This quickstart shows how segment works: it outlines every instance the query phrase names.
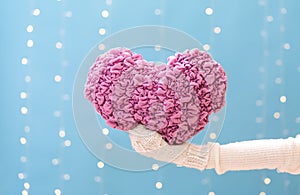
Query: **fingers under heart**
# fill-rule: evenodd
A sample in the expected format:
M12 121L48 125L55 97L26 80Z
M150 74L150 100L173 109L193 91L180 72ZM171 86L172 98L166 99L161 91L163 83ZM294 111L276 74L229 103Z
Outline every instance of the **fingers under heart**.
M203 170L207 165L209 149L208 145L203 146L195 145L190 143L186 143L179 145L169 145L162 139L161 135L155 132L148 130L145 126L140 125L129 132L130 140L133 148L139 153L144 156L153 158L160 161L173 163L177 165L184 166L191 168L194 168L199 170Z

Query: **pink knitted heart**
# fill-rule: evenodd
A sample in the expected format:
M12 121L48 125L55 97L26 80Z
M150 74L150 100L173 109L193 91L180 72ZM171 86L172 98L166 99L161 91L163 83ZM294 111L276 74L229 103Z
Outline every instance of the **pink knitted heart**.
M93 104L97 111L107 122L109 126L122 130L131 130L139 124L145 125L148 129L156 131L170 144L180 144L197 134L201 130L203 130L208 122L208 118L211 113L219 111L225 104L225 98L227 79L224 71L220 65L212 59L208 53L197 49L187 50L182 53L178 53L174 56L169 57L167 65L161 65L157 66L152 62L148 62L142 59L141 55L134 53L128 49L124 48L115 48L99 56L94 64L90 69L85 88L85 97Z

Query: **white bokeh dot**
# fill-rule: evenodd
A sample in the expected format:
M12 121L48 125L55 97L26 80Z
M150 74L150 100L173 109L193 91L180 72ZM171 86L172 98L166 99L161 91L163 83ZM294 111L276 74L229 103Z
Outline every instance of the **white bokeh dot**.
M157 189L161 189L163 186L162 182L156 182L156 184L155 185Z
M66 147L70 147L71 145L71 140L65 140L64 143L65 148Z
M266 18L267 22L272 22L274 20L273 16L267 16Z
M291 47L289 43L285 43L283 46L284 49L289 50Z
M28 195L28 191L26 190L22 190L22 195Z
M281 96L280 99L281 104L282 103L286 103L287 99L286 96Z
M63 177L63 179L67 181L71 179L71 178L70 174L64 174Z
M210 133L209 137L211 137L209 138L213 140L216 139L217 136L216 133Z
M206 51L210 50L210 45L208 44L204 44L203 47L204 50Z
M215 195L215 193L211 191L211 192L208 193L208 195Z
M271 179L267 177L264 179L264 183L267 185L269 185L271 183Z
M298 117L296 117L295 121L296 123L300 123L300 116Z
M266 193L264 192L260 192L259 195L266 195Z
M256 102L256 106L262 106L263 105L263 101L261 100L257 100Z
M59 189L55 189L54 191L55 195L61 195L61 190Z
M24 106L22 108L21 106L21 110L20 108L22 114L25 115L28 113L28 108Z
M285 8L281 8L280 10L281 14L286 14L287 13L287 9Z
M59 164L59 159L55 158L51 160L52 165L56 166L57 165Z
M214 11L213 10L213 9L209 7L205 9L205 14L208 15L212 15Z
M256 117L256 121L255 119L256 123L262 123L263 122L263 118L261 117Z
M66 135L65 131L62 129L61 129L58 134L59 134L60 139L61 138L64 138Z
M39 16L40 14L40 9L34 9L32 12L33 15L35 16Z
M73 14L72 11L66 11L64 15L66 16L64 17L71 18Z
M280 117L280 113L279 112L275 112L273 115L273 116L275 119L279 119Z
M262 30L260 33L261 37L267 37L268 34L266 30Z
M281 59L277 59L275 62L275 63L277 66L281 66L283 63Z
M102 17L104 18L108 18L109 17L109 13L108 10L103 10L101 13Z
M282 78L278 77L276 78L275 79L275 83L277 84L281 84L282 82Z
M21 59L21 64L26 65L28 64L28 59L24 57Z
M297 68L298 72L300 72L300 66Z
M216 34L220 34L221 32L221 28L217 26L217 27L214 28L214 33Z
M102 132L104 135L108 135L109 134L109 130L107 128L103 128L102 131Z
M99 176L95 176L94 179L94 181L98 183L102 181L102 178Z
M64 101L68 101L70 98L71 97L67 94L64 94L62 97L62 98Z
M25 126L24 129L25 133L29 133L30 131L30 127L29 126Z
M27 157L26 156L22 156L21 155L20 160L22 163L26 163L27 161Z
M112 6L112 0L106 0L106 5L110 6L111 4Z
M105 146L106 149L111 150L113 146L112 143L107 143Z
M21 181L22 180L26 178L26 175L23 173L18 173L18 177Z
M26 46L30 48L33 47L34 43L33 40L30 39L29 41L28 39L26 44L28 45Z
M25 92L21 92L20 95L21 100L22 99L26 99L27 97L27 93Z
M23 184L25 189L27 190L30 189L30 184L27 182L26 182Z
M55 75L54 77L54 81L57 82L57 83L62 81L62 76L58 75Z
M155 51L160 51L161 50L161 46L159 45L155 45L154 48Z
M101 169L104 167L104 163L101 161L100 160L97 164L97 167Z
M56 45L55 45L57 49L61 49L63 46L64 45L60 42L56 42Z
M159 9L155 9L154 12L155 15L161 15L161 10Z
M98 45L98 49L101 51L105 50L105 45L101 43L101 44Z
M28 75L26 75L24 79L26 83L29 83L31 81L31 77Z
M157 171L159 169L159 165L157 164L153 164L152 166L152 170Z
M53 113L53 116L56 117L60 117L61 115L61 111L57 110L56 109Z
M282 132L283 135L286 136L289 134L289 130L287 129L283 129Z
M26 144L27 143L27 139L25 137L21 137L20 140L19 140L22 145Z
M33 32L34 29L32 25L28 25L26 28L26 31L30 33Z
M106 34L106 30L104 28L100 28L98 32L100 35L105 35Z
M207 178L204 178L200 181L202 185L206 185L210 183L210 179L206 177Z

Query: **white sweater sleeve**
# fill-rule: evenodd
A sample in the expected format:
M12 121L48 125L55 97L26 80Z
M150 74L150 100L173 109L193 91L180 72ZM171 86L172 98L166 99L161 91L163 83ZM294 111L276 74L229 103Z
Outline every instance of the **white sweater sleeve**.
M232 143L225 145L214 144L214 146L210 152L209 159L206 168L210 169L214 168L218 174L222 174L227 171L242 170L274 169L275 169L279 172L287 172L293 174L300 174L300 137L295 138L281 139L255 140Z
M130 140L133 147L136 151L142 155L153 158L160 161L169 162L179 165L200 170L209 169L215 169L218 174L222 174L228 171L247 170L270 169L277 169L278 172L287 172L293 174L300 174L300 137L284 139L273 139L259 140L245 141L221 145L217 143L211 143L202 146L189 143L185 143L181 145L168 145L161 137L158 133L148 130L143 126L139 126L136 128L129 131Z

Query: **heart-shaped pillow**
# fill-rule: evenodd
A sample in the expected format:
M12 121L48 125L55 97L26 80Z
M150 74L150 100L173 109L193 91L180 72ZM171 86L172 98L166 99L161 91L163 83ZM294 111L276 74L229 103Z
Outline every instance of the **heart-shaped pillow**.
M89 71L85 89L85 97L93 104L97 111L106 121L109 126L122 130L129 130L134 128L139 124L145 125L148 129L156 131L170 144L180 144L197 134L201 130L203 130L208 122L208 118L211 113L219 111L225 104L225 98L227 78L223 69L208 53L197 49L187 50L182 53L178 53L174 56L169 57L167 65L155 65L155 63L143 60L141 55L137 54L126 48L115 48L97 57L96 61Z

